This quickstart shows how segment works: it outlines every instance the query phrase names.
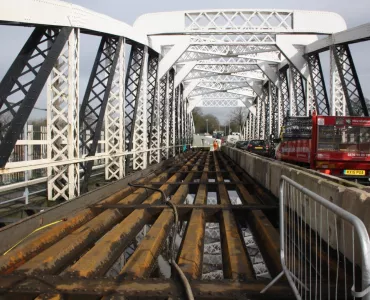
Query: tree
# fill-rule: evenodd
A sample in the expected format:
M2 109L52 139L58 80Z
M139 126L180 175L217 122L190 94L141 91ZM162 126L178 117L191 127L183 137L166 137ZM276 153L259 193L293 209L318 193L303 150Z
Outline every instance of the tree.
M197 133L205 133L207 130L207 121L205 120L208 120L208 132L212 132L219 129L220 125L220 123L217 117L211 114L208 114L204 115L201 109L202 108L199 108L195 107L192 112L193 113L193 117L195 129L196 134Z
M210 133L214 131L219 130L220 124L220 123L217 117L211 114L208 114L204 115L201 123L201 127L200 128L201 132L207 132L207 121L205 120L208 120L208 132Z
M237 128L236 131L240 131L240 127L241 129L244 125L248 115L248 112L246 108L244 107L237 107L231 112L230 117L230 123L232 123L237 126L235 127Z
M47 126L47 122L46 118L40 118L38 119L33 119L28 121L28 125L32 125L36 127Z
M233 121L230 116L229 116L228 120L225 122L223 126L224 126L225 130L224 134L226 135L230 135L232 131L233 132L239 132L240 128L238 124Z
M0 137L3 137L5 135L7 126L13 118L11 113L8 111L1 114L0 115Z
M195 128L195 132L200 132L200 128L202 121L203 116L203 112L202 112L201 108L197 107L195 107L192 112L193 116L193 119Z
M370 115L370 99L365 97L365 102L369 113Z

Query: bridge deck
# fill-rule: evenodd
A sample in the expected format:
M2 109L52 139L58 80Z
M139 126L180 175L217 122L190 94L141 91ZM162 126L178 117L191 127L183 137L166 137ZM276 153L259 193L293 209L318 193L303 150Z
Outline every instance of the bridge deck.
M210 298L227 299L294 299L291 289L284 280L273 286L264 296L259 293L267 283L280 272L279 241L276 200L259 187L236 165L222 152L197 151L187 153L179 163L152 173L134 182L146 187L126 187L97 203L91 204L56 224L34 234L8 253L0 257L0 293L11 299L18 299L22 296L27 299L60 299L64 296L97 296L106 299L114 295L132 299L175 299L184 296L184 290L176 272L168 263L173 256L189 281L196 299ZM163 202L163 195L176 206L179 220L177 229L174 235L174 210Z

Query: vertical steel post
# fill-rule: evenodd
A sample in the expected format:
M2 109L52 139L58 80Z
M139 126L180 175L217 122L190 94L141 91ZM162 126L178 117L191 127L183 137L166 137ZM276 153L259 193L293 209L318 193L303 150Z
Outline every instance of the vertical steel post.
M125 85L124 87L125 79L125 40L123 39L118 42L122 44L121 45L118 62L116 67L110 94L109 95L105 123L106 153L111 156L105 159L105 179L108 180L124 178L125 172L125 160L123 156L113 156L124 153L125 149L125 132L124 103Z
M0 84L0 117L7 113L11 114L12 118L0 125L0 167L4 168L18 140L40 94L52 70L70 35L72 28L66 27L59 29L49 29L45 27L36 27L5 75Z
M142 76L144 65L144 46L137 44L133 44L131 50L128 64L127 69L125 81L125 145L127 151L132 151L133 147L135 122L138 106L142 80ZM126 171L133 168L132 155L127 155L125 159L126 159Z
M341 83L337 67L334 56L335 46L331 46L330 49L330 115L336 115L343 116L347 115L347 111L346 107L344 94L343 87Z
M122 46L121 38L114 38L103 36L95 60L80 110L79 120L80 128L80 142L82 153L88 156L95 156L101 136L106 109L110 95L115 72L119 57L120 50ZM81 193L88 192L89 179L92 173L92 169L94 164L94 160L90 160L81 164L83 171L83 182L81 186ZM87 130L90 134L87 139Z
M344 95L346 102L349 115L354 116L369 116L368 110L365 101L360 82L358 78L357 73L348 44L338 45L332 46L333 54L339 76L341 82Z
M79 29L74 28L69 35L68 40L52 70L47 83L47 138L48 140L47 153L49 161L58 161L79 159L79 62L80 34ZM48 200L56 200L60 198L67 200L73 199L79 195L80 191L80 180L79 163L57 166L47 168L48 182L47 181Z
M160 144L159 137L159 101L158 68L159 58L158 54L151 51L149 54L148 71L148 97L147 116L148 124L147 122L148 132L148 149L158 149ZM157 163L160 161L159 150L150 150L148 154L149 160L149 164Z
M168 92L167 96L168 96L167 100L168 106L168 113L169 125L168 129L169 137L169 156L172 157L175 155L175 136L176 138L175 129L175 114L174 110L176 106L174 105L175 99L175 93L174 82L175 70L171 69L168 74Z
M310 74L314 102L318 115L329 115L330 110L330 106L323 75L321 64L320 57L318 53L307 56L307 58Z
M144 50L142 65L143 64L140 81L141 81L139 94L138 96L138 100L136 104L136 111L133 122L134 122L134 126L132 134L133 141L133 145L132 150L134 152L133 157L133 170L144 170L147 166L147 161L148 155L146 151L148 146L147 110L148 86L148 47L145 45Z
M280 100L281 104L280 109L281 107L279 118L281 123L290 111L290 92L288 78L288 66L286 66L280 70L279 71L279 84L280 84L279 88L280 94Z
M169 77L168 72L160 81L160 115L161 137L161 155L162 159L167 159L169 154L169 129L168 106L168 97Z

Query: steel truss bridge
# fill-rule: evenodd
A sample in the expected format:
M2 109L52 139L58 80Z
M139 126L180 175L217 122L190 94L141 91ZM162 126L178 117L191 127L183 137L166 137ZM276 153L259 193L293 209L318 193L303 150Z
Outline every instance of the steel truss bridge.
M0 116L12 115L1 123L0 140L0 174L7 174L47 167L48 199L71 199L86 191L94 164L99 159L105 161L105 176L107 180L123 178L129 169L138 170L175 155L183 144L190 144L194 128L191 111L195 107L247 107L250 112L244 128L245 138L265 138L272 134L277 136L284 116L304 116L314 109L321 115L351 115L368 116L367 108L348 44L364 41L369 38L369 24L348 30L343 19L335 13L325 12L281 10L217 10L156 13L140 16L132 26L76 5L58 1L33 2L17 0L3 5L0 15L1 24L7 25L35 27L1 81L0 88ZM8 162L44 86L47 91L47 157L24 164L20 162ZM79 97L80 34L97 35L101 38L83 100ZM330 94L326 90L319 54L324 51L330 51ZM16 10L20 5L28 8L27 17L23 10ZM99 142L104 144L103 152L98 150ZM105 141L100 141L103 132Z
M285 115L305 116L314 110L323 115L347 115L369 116L349 45L369 39L370 24L347 30L345 22L339 15L330 12L283 10L220 10L155 13L140 16L132 26L79 6L60 1L31 2L24 0L17 0L2 4L0 19L2 25L25 26L34 28L0 83L0 117L2 121L0 133L0 171L2 175L45 168L48 175L41 180L47 181L48 199L71 199L86 191L94 166L98 160L102 161L106 180L121 179L128 171L144 169L179 153L183 144L190 144L194 130L191 110L195 107L246 107L250 111L243 130L245 138L267 138L272 134L277 137ZM21 134L45 85L47 102L46 156L26 163L9 161L16 145L22 145ZM80 35L95 35L101 37L84 96L79 99ZM330 93L326 89L319 54L324 51L330 51ZM16 7L27 7L27 14Z
M192 112L195 107L245 107L249 114L243 128L244 139L266 139L278 135L285 116L307 116L315 110L320 115L370 116L349 46L370 39L370 23L348 30L342 16L329 12L288 10L215 10L156 13L140 16L132 26L80 6L57 0L11 0L0 5L0 26L31 27L31 32L0 82L0 213L4 204L13 201L1 199L5 192L16 194L23 188L46 185L47 200L64 202L39 213L0 229L0 295L38 299L61 299L65 296L116 299L182 299L191 289L196 299L299 299L297 293L307 296L308 289L318 299L346 299L361 295L369 299L370 266L368 258L370 242L363 220L369 229L368 187L283 163L279 163L229 147L223 147L222 151L182 151L193 143L194 125ZM100 38L86 88L80 98L82 34ZM286 267L294 277L294 283L279 282L261 296L261 291L282 269L282 252L286 253ZM28 121L45 94L47 125L38 129ZM91 192L95 176L102 170L106 186ZM279 222L276 202L279 197L287 204ZM319 54L326 51L330 53L330 66L322 66ZM319 293L311 271L316 275L320 264ZM172 273L177 266L183 285ZM330 70L330 78L323 78L326 67ZM285 233L278 224L287 224ZM5 42L1 50L3 55L7 50ZM15 182L9 179L17 176L22 179ZM6 222L0 217L0 228Z

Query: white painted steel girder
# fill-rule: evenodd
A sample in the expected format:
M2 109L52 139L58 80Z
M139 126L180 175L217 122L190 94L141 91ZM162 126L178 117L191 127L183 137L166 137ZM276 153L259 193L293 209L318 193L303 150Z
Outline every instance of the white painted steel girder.
M139 17L134 23L134 27L146 32L149 35L167 34L202 33L219 33L223 32L227 33L256 32L287 33L304 33L309 32L321 34L330 34L345 29L345 22L341 16L335 13L330 12L312 11L288 10L248 9L223 9L221 10L181 11L146 14Z
M108 16L85 8L81 6L58 0L28 1L30 0L14 0L10 1L2 1L0 12L0 22L13 23L19 25L46 25L64 27L70 27L79 28L85 32L99 35L102 33L120 36L150 47L158 51L161 48L157 48L146 35L146 31L142 31L123 22Z
M364 41L370 39L370 22L356 27L348 29L341 31L333 34L325 38L321 39L309 44L305 48L305 54L308 54L316 52L321 52L329 49L329 47L333 44L354 43Z
M49 161L58 161L79 159L79 63L80 41L80 34L79 29L75 28L71 33L67 42L62 51L57 62L54 66L47 82L47 137L48 141L47 154ZM78 196L80 192L80 180L79 164L60 165L47 168L48 179L47 183L48 189L48 199L51 200L62 198L66 200L72 199Z

